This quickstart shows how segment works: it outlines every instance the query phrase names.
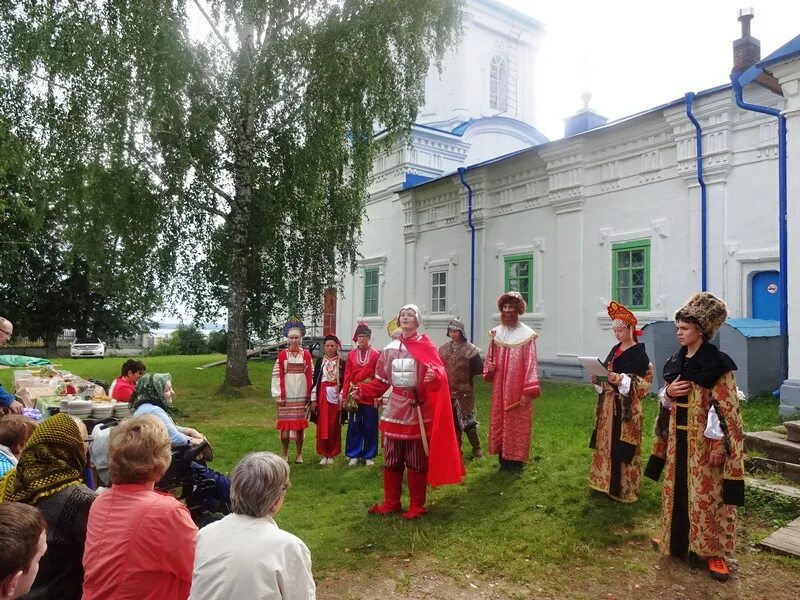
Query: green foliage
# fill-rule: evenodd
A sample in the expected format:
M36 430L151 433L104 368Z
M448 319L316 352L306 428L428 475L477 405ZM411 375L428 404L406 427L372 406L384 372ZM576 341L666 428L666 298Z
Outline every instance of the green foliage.
M64 328L75 328L81 337L91 332L105 339L139 333L150 326L149 316L162 304L159 277L171 259L153 255L163 228L159 222L135 222L132 210L143 210L156 217L162 212L157 199L150 191L145 177L139 169L117 165L107 167L97 163L64 167L57 157L47 157L35 139L21 137L11 131L9 121L0 114L0 229L4 233L0 245L0 261L5 272L0 284L0 303L6 316L12 320L19 335L43 339L51 346Z
M208 351L214 353L219 353L226 354L228 345L228 336L225 330L211 332L208 337Z
M192 355L205 354L209 351L207 339L202 332L192 325L185 326L181 325L168 336L160 340L154 347L151 354L155 356L176 355Z
M767 430L781 423L778 410L779 404L779 400L769 393L749 398L746 402L740 403L740 411L742 415L745 426L745 431L760 431Z
M110 217L122 214L83 192L85 184L98 181L94 172L125 175L119 182L133 184L130 208L150 255L136 266L156 267L142 281L167 283L166 268L177 266L178 277L169 281L199 320L210 321L227 308L230 349L228 384L248 384L245 354L248 331L270 338L285 310L303 306L318 315L324 287L336 284L338 275L355 265L366 191L375 155L412 124L422 99L422 80L431 60L438 61L455 39L461 0L301 0L291 1L199 0L203 24L212 31L199 41L190 27L189 4L182 0L142 4L115 0L53 0L44 4L10 0L0 5L0 114L10 120L14 134L30 140L46 159L48 180L63 193L62 213L78 230L115 224ZM90 256L79 256L88 267L104 260L125 265L128 240L118 228L102 234L114 242L90 245ZM111 179L95 191L118 190Z
M800 516L800 498L794 498L755 488L747 487L745 495L745 504L743 511L749 516L756 518L772 527L782 527Z

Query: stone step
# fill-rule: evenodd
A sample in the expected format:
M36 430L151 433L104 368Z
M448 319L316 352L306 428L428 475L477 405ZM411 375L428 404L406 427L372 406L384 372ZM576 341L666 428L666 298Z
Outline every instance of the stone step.
M800 442L800 421L788 421L783 423L787 433L787 440L794 442Z
M773 427L770 430L785 436L788 434L787 429L784 425L778 425Z
M774 460L800 464L800 443L788 441L785 436L772 431L762 431L760 432L749 432L744 434L745 448L748 451L758 451L770 458Z
M745 461L745 467L748 472L766 472L779 474L785 478L796 483L800 483L800 465L792 463L760 457L747 457Z
M775 483L752 477L745 477L745 483L747 487L755 488L775 494L795 499L800 499L800 487Z

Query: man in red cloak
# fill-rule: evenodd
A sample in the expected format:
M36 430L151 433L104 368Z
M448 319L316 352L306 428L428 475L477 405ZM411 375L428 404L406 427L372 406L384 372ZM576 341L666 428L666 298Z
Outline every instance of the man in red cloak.
M425 508L427 485L435 486L460 483L466 475L456 439L446 372L436 347L426 335L419 334L419 310L416 305L407 304L399 311L398 320L401 334L393 339L383 350L377 364L375 377L371 382L359 384L354 392L355 397L379 397L392 386L392 391L381 416L380 429L384 437L384 502L369 509L371 514L386 514L399 512L404 468L408 469L408 480L410 507L402 516L407 519L418 518L428 512Z

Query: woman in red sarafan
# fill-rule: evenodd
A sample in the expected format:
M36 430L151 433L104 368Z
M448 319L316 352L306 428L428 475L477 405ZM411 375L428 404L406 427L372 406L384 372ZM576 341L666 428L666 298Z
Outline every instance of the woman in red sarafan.
M341 453L340 391L341 391L345 368L345 362L340 357L339 352L341 345L337 336L330 334L324 337L324 355L316 360L314 370L311 397L311 411L316 417L317 428L316 433L316 450L321 457L320 464L329 465L334 463L334 458Z

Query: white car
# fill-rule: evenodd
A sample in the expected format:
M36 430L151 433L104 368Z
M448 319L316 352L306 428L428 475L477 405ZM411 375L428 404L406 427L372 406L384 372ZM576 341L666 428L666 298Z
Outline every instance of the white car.
M71 345L70 350L70 355L72 358L91 357L96 357L103 358L105 353L105 344L99 339L95 337L87 337L85 338L76 338Z

